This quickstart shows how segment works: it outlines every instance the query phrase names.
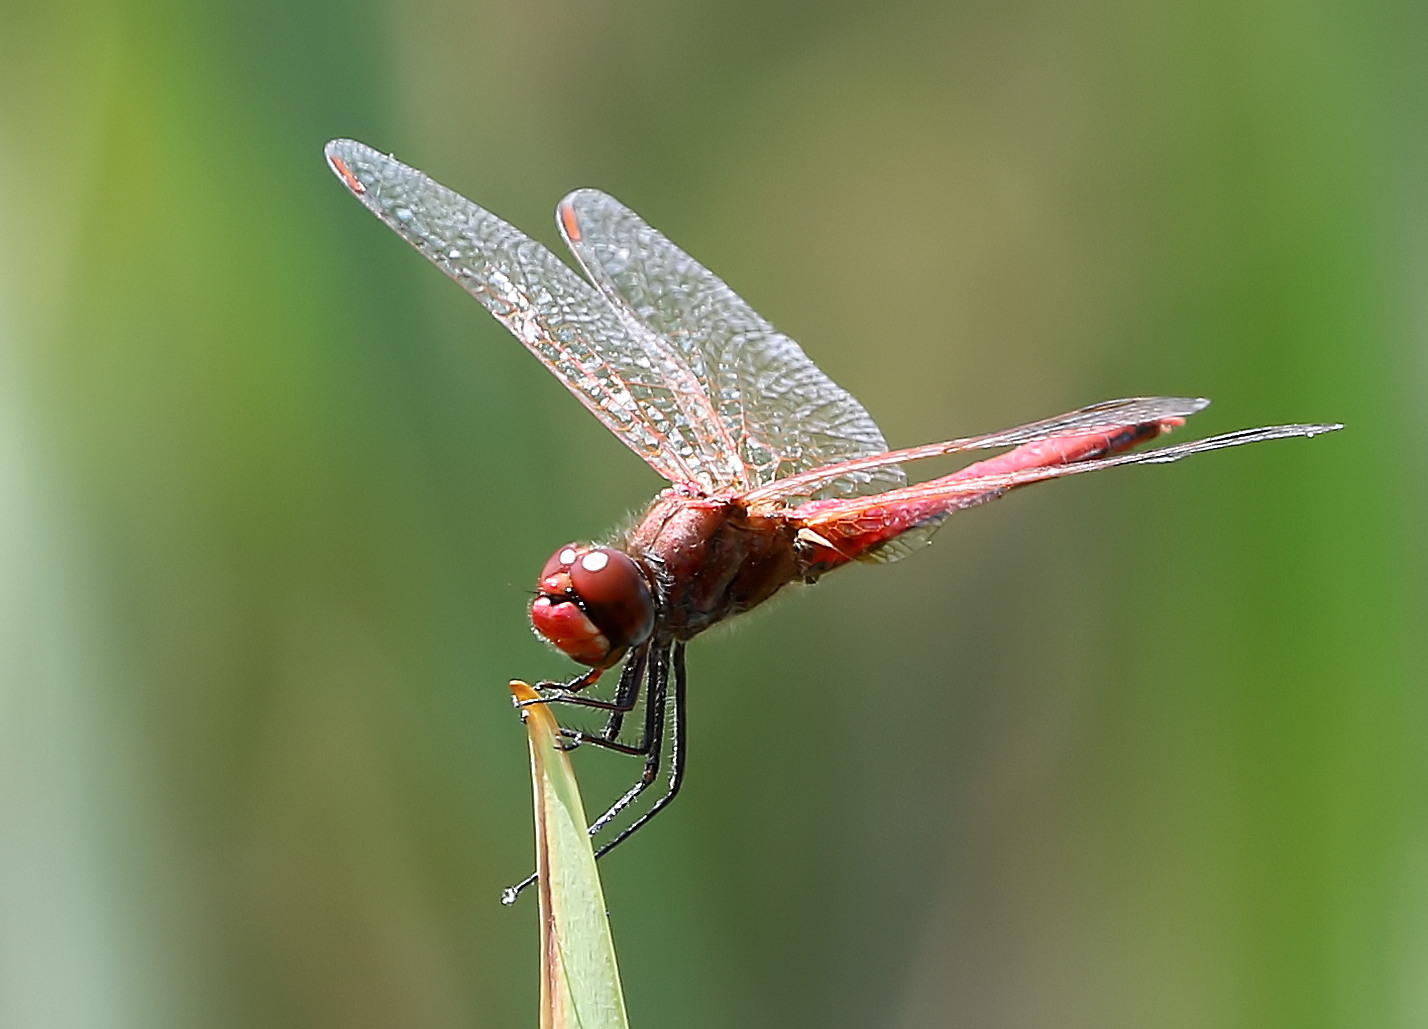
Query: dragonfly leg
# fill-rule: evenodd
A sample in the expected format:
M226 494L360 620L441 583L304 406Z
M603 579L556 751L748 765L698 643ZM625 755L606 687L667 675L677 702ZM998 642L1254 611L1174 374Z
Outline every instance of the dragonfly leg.
M587 829L590 835L595 836L656 781L661 765L666 722L670 666L669 650L654 644L652 657L644 650L632 664L638 664L640 671L631 688L635 694L648 665L648 688L644 728L639 745L627 746L599 737L584 737L583 741L628 753L645 754L645 765L638 781ZM683 648L682 643L676 645L674 657L675 687L674 710L671 719L673 734L671 749L672 765L668 789L651 808L595 852L597 859L628 837L668 803L678 791L684 772L684 740L683 715L685 678ZM502 893L502 904L510 905L522 891L537 882L538 874L534 874L506 890Z
M592 668L564 683L549 681L542 681L535 684L535 688L543 693L547 691L560 691L568 693L577 693L596 683L606 669ZM535 703L540 701L533 701L527 703Z
M558 745L564 750L573 750L582 745L591 745L629 756L642 756L648 753L648 746L644 744L625 744L578 730L561 727L559 731L564 742Z
M669 674L669 654L666 648L657 648L650 670L645 723L642 742L645 746L645 763L639 778L608 810L591 824L588 831L592 836L598 833L642 794L657 779L662 762L663 744L665 732Z
M633 709L633 704L623 705L618 700L610 701L584 696L561 689L549 690L539 697L516 702L518 709L543 704L558 703L624 714Z
M540 704L561 703L618 713L622 715L633 709L638 693L644 652L644 647L625 662L613 702L581 695L580 691L591 685L597 680L603 669L592 669L567 683L541 682L534 687L542 694L533 699L514 702L518 709Z
M585 742L625 755L642 756L650 752L651 744L655 739L656 712L652 701L647 700L644 726L638 742L634 744L620 743L617 738L618 728L612 733L608 722L603 730L596 734L561 727L560 734L571 743L563 749L571 750ZM645 645L631 657L622 673L615 699L606 709L611 711L612 721L635 708L649 662L650 645ZM654 686L649 694L653 696Z
M623 674L616 690L615 701L618 706L610 711L600 737L607 741L617 740L623 725L624 717L634 706L644 672L642 668L637 676L629 677ZM642 646L635 656L642 661L648 658L649 645ZM649 733L647 727L645 738L647 742ZM634 662L632 658L627 664Z
M673 659L674 691L670 722L671 735L670 754L670 773L666 791L641 815L598 849L595 856L601 857L646 824L673 800L682 785L686 763L686 679L684 655L684 643L675 644ZM645 782L637 785L590 827L590 834L594 834L634 799L649 783ZM646 773L650 773L651 767L647 759ZM658 757L657 746L651 756ZM664 705L661 697L661 714ZM661 694L665 692L662 683Z

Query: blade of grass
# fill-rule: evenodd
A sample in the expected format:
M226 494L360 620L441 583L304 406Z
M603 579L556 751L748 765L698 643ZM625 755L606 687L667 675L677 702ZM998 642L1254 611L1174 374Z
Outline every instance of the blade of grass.
M521 709L529 736L535 816L537 882L541 931L541 1029L629 1029L614 949L581 799L568 756L559 744L558 725L547 705L537 704ZM518 701L539 699L531 685L515 679L509 686Z

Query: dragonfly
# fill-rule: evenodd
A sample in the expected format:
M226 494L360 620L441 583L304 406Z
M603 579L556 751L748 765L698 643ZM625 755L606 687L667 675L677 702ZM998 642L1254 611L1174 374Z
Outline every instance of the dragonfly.
M1343 428L1338 424L1292 424L1253 428L1153 449L1129 452L1177 427L1210 401L1192 397L1137 397L1107 401L1006 430L892 451L868 411L717 277L608 193L579 189L560 202L555 220L583 276L540 243L427 175L361 143L340 138L324 148L330 169L360 202L478 300L612 433L669 482L627 532L601 543L571 542L558 548L539 573L529 618L537 634L587 670L564 683L541 682L539 701L595 709L605 717L599 730L562 729L568 747L590 744L644 759L638 779L588 829L592 837L606 830L664 776L663 789L595 852L602 857L665 809L679 792L687 767L685 644L704 630L763 603L790 583L810 584L852 561L892 562L919 548L953 512L985 503L1031 483L1125 465L1171 463L1202 452L1276 439L1313 436ZM1005 451L940 477L910 483L904 466L925 459L989 449ZM621 672L607 699L584 692L617 666ZM643 701L642 722L630 740L624 726ZM502 894L506 904L536 880L533 875Z

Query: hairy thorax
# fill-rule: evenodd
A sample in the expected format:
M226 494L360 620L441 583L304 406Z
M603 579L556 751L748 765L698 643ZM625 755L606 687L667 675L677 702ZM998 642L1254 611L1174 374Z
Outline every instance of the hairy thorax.
M682 487L663 490L623 543L623 549L648 569L661 599L662 612L657 633L671 639L688 639L722 619L757 606L789 582L813 580L800 558L796 529L785 517L751 514L735 496L703 495Z

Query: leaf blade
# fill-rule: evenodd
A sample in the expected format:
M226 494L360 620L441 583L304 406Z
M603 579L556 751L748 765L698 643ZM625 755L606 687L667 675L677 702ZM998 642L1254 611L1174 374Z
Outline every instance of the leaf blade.
M559 727L548 705L536 703L521 709L529 736L536 835L536 864L541 933L541 1029L629 1029L611 933L578 787L566 752L560 747ZM540 699L531 685L514 679L509 685L518 702Z

